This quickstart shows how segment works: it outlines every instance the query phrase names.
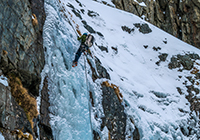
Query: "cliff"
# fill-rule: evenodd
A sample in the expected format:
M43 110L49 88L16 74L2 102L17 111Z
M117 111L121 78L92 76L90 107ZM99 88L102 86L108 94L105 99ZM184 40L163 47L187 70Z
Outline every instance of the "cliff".
M46 127L45 123L41 122L43 114L39 117L40 112L38 112L36 99L39 95L39 87L41 80L40 74L43 68L44 64L44 59L43 40L42 36L43 32L43 26L45 19L44 4L44 0L21 0L17 1L7 0L2 0L0 3L0 54L1 52L0 63L1 75L7 76L9 85L7 86L0 84L0 88L1 92L0 101L1 106L0 113L0 129L6 140L25 139L35 139L38 137L37 128L37 123L42 128ZM42 93L48 95L44 88ZM41 105L48 110L48 103L47 106ZM44 135L40 137L45 137L45 133Z
M185 0L181 1L177 0L137 0L137 2L134 0L112 0L112 2L117 6L115 7L132 13L142 18L160 28L178 38L198 48L200 48L200 2L197 0Z

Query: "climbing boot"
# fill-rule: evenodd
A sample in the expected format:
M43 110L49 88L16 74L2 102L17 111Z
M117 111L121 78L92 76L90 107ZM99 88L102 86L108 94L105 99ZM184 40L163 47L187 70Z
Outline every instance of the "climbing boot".
M77 62L73 62L72 67L76 67L77 66Z

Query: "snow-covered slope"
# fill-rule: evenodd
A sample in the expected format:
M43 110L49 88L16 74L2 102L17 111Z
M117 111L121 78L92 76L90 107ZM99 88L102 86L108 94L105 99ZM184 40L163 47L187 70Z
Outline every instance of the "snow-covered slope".
M107 81L118 86L123 96L123 100L121 104L125 106L125 111L127 115L126 139L133 139L129 127L138 128L141 140L176 139L182 139L186 140L191 138L198 139L199 128L198 123L199 121L196 113L191 111L191 105L186 98L188 88L186 86L194 85L192 86L199 90L199 85L200 81L197 77L193 83L187 77L196 77L190 73L193 69L187 70L179 70L184 67L169 69L169 64L173 56L190 54L200 54L200 50L181 41L134 15L105 5L92 0L45 0L46 20L44 28L44 45L46 52L46 64L42 74L49 77L49 91L51 107L50 106L51 116L51 123L53 130L54 136L56 140L91 140L93 129L100 134L102 140L108 139L108 132L107 127L100 131L101 119L96 119L104 116L102 105L102 94L101 83ZM76 29L79 29L82 33L91 31L96 40L95 44L91 49L93 55L100 60L101 64L110 75L110 80L104 78L98 79L93 82L92 75L92 70L85 57L82 55L76 68L70 68L76 52L80 44L77 40L77 36ZM139 28L147 23L152 32L143 34ZM89 102L89 91L91 91L94 99L94 104L92 108ZM197 70L200 69L200 59L192 59ZM88 57L92 65L95 66L95 58ZM135 122L131 124L130 118ZM164 61L161 56L165 56ZM193 92L194 96L198 93ZM190 131L191 124L193 128Z

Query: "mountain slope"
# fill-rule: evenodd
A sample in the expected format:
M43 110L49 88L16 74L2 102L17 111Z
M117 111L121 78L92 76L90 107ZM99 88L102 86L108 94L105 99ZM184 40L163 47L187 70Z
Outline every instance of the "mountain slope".
M154 26L129 13L106 6L91 0L86 1L82 0L55 0L53 1L45 0L45 8L47 17L44 28L44 44L46 52L46 65L43 71L43 78L46 74L49 79L49 89L51 108L51 123L55 138L61 140L68 139L72 139L76 140L81 139L87 140L92 139L92 137L104 139L133 139L137 136L144 140L169 139L198 139L199 125L198 110L192 109L192 104L190 99L195 99L199 93L199 75L198 71L191 75L191 71L200 69L199 50L177 39ZM91 49L92 53L95 58L81 56L77 67L71 68L72 61L80 44L77 40L77 33L75 30L92 33L96 40L95 44ZM120 136L116 135L122 131L116 132L114 128L125 131ZM122 93L123 96L115 96L113 93ZM121 116L122 120L120 124L116 124L118 121ZM110 109L108 105L114 105ZM190 90L192 94L190 98ZM119 113L115 111L119 109Z

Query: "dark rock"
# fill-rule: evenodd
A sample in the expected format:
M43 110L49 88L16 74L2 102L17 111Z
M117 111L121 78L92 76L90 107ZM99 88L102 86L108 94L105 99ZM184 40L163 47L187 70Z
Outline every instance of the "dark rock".
M88 32L92 33L96 33L92 27L88 25L86 21L84 20L82 20L82 22L84 25L84 26L88 31Z
M108 51L107 47L97 45L100 50L102 51L106 51L108 54Z
M48 88L48 79L49 78L45 77L43 85L43 88L41 92L41 104L40 109L41 107L40 112L40 121L39 125L40 129L40 138L41 140L45 140L47 139L49 140L53 140L53 136L51 126L49 122L50 122L49 109L48 109L50 105L49 101Z
M186 77L193 85L195 81L192 77L193 76L188 76Z
M31 125L27 118L25 111L20 107L14 99L15 98L12 98L12 102L14 110L14 113L16 117L15 119L16 123L15 129L22 130L23 133L28 132L33 135L34 135L33 131L32 130ZM37 131L36 132L37 134Z
M171 61L168 66L170 69L177 68L181 66L182 65L185 70L190 70L194 67L194 63L192 59L196 60L197 59L199 58L199 55L193 54L188 54L182 55L178 54L177 56L173 56L171 59Z
M96 140L100 140L101 138L99 134L97 134L99 133L94 130L93 131L93 139Z
M124 140L125 139L126 123L127 116L124 111L124 106L122 105L117 97L113 88L102 85L102 89L103 95L102 103L105 116L105 124L107 127L110 133L111 139L120 139Z
M39 86L41 79L41 78L35 75L28 72L29 71L25 71L22 69L17 70L20 72L18 74L21 80L24 87L27 88L32 95L37 96L39 95ZM30 80L27 80L28 79Z
M68 3L67 6L73 9L75 9L75 8L72 4Z
M104 37L102 33L98 32L96 32L100 37Z
M160 66L160 61L157 61L155 64L159 66Z
M94 81L99 78L99 79L102 78L110 79L110 76L106 69L102 66L101 67L101 63L99 59L95 57L95 61L96 67L95 69L89 59L87 59L88 64L89 64L92 71L92 77L93 81ZM98 74L96 72L97 70Z
M140 136L138 128L135 126L135 129L133 133L133 140L140 140Z
M147 34L151 32L152 32L152 31L148 25L149 24L142 24L140 27L139 31L143 33L143 34Z
M99 14L93 11L89 10L88 11L88 16L93 17L99 16Z
M161 50L161 48L159 47L155 47L154 45L153 50L156 51Z
M43 38L43 27L46 17L44 9L44 0L26 0L22 1L2 0L0 3L0 40L0 51L1 55L0 60L0 68L3 72L6 77L9 74L13 73L17 76L22 80L23 86L27 88L30 94L39 95L40 76L40 72L42 71L45 61L44 61ZM14 98L11 96L10 89L6 89L6 99L3 104L0 98L0 109L1 113L0 118L0 122L2 119L5 121L0 123L2 129L4 129L3 134L6 140L16 140L17 138L13 131L20 128L24 132L28 132L32 134L35 140L37 135L37 131L34 127L34 133L30 123L27 118L25 111L16 103ZM35 14L38 22L38 24L33 24L32 19L32 14ZM3 87L0 87L0 91L4 89ZM8 53L2 53L6 51Z
M85 11L84 9L83 9L80 10L84 15Z
M151 91L156 97L161 98L165 98L169 95L166 93L159 92L153 91Z
M13 131L15 129L16 123L16 119L14 119L15 114L14 113L14 109L12 104L12 100L11 91L6 87L0 83L0 94L1 92L0 101L0 127L4 128L5 129L9 129L7 130Z
M94 101L93 94L90 90L89 94L90 96L90 101L93 108L95 104L94 105Z
M181 65L177 58L173 56L171 59L171 61L168 65L169 70L170 69L179 68Z
M188 55L177 55L178 58L180 62L184 68L184 69L188 70L190 70L194 67L193 66L194 63Z
M40 130L40 139L43 140L55 140L53 138L52 131L51 127L48 126L43 124L39 124Z
M121 27L123 31L128 32L130 34L132 32L134 32L134 28L132 28L132 29L126 26L123 26Z
M141 27L140 23L137 23L133 24L136 28L140 28Z
M32 94L38 95L38 89L40 82L40 72L42 71L44 64L44 52L42 42L43 42L42 35L43 26L45 19L44 4L44 0L30 0L30 4L28 0L22 1L24 2L18 1L19 2L9 1L7 4L7 1L3 0L2 3L5 8L9 5L10 8L6 12L10 14L12 18L8 18L8 20L6 23L2 22L0 24L2 31L3 37L1 37L0 54L4 49L8 54L5 56L1 55L0 67L5 75L11 71L15 71L19 76L22 71L21 77L23 83L28 83L27 87ZM38 22L38 28L32 24L32 11L36 15ZM32 75L30 79L26 77L22 77L26 75ZM7 23L10 23L10 28L7 28ZM23 70L26 74L22 73Z
M99 74L99 78L103 78L110 79L110 76L106 69L102 66L100 60L97 58L95 58L95 62L98 74Z
M148 47L148 45L143 45L146 50Z
M93 81L94 81L99 78L99 77L96 72L96 70L93 66L91 62L87 59L88 64L89 64L92 71L92 77ZM74 93L75 93L75 92L74 91Z
M192 53L193 54L189 54L189 57L192 59L196 60L200 59L200 56L198 54Z
M162 54L158 56L161 62L162 61L166 61L166 59L168 55L169 54L163 53Z
M160 62L164 61L162 62L166 61L166 59L168 55L169 54L164 53L158 56L160 60L155 63L159 66Z
M134 23L136 24L132 24L137 28L139 28L139 31L143 33L143 34L147 34L151 32L152 32L152 31L148 25L149 24L144 23L146 24Z
M162 41L166 44L167 44L167 41Z
M190 103L190 109L192 113L193 111L197 114L196 115L198 114L200 109L200 105L199 98L198 99L196 95L200 94L199 93L199 89L194 87L193 85L189 85L191 86L186 86L188 94L187 96L186 94L186 98ZM189 121L188 124L190 124L190 125L188 129L189 130L185 130L185 129L182 125L181 127L182 129L181 130L183 134L189 136L187 135L192 135L194 134L196 130L195 131L195 126L196 123L197 125L199 123L194 121L197 121L195 120L197 120L195 116L195 119L192 118L192 114L189 115L191 116L190 120L187 121ZM191 126L192 123L194 126ZM194 122L195 122L195 123L195 124L194 125Z
M78 0L74 0L80 5L78 6L82 7L82 5Z
M79 11L76 9L77 10L73 9L72 11L75 15L81 19L82 19L82 16L81 16Z
M115 47L111 47L115 52L116 55L118 53L118 49Z
M4 86L5 85L0 84L1 95L0 98L0 127L7 130L12 131L19 129L17 130L22 130L23 133L28 132L34 136L35 135L32 130L31 125L27 118L25 111L19 106L15 100L11 95L11 92L9 88Z
M164 43L167 44L167 38L164 39L166 40L163 40Z
M181 96L182 95L184 94L179 86L178 88L177 86L177 90Z
M195 76L196 79L200 79L200 73L196 73Z
M1 130L3 137L4 135L5 140L17 140L18 139L17 134L10 131L2 128Z

